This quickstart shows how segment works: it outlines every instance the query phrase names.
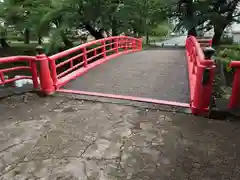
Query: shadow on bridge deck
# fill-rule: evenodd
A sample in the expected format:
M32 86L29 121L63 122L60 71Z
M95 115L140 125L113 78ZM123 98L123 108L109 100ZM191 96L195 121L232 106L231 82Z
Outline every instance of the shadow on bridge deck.
M148 50L121 56L111 60L106 63L101 65L67 84L62 88L66 89L96 92L140 97L179 102L185 103L189 103L189 89L187 71L187 64L184 50L166 50L156 49L154 50Z

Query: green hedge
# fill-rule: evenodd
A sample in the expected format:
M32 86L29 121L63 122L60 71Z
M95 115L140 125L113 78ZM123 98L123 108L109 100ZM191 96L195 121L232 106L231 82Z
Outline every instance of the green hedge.
M240 45L221 45L223 46L219 46L217 50L217 56L219 57L226 58L230 60L240 60Z
M24 41L25 37L24 39L24 36L8 36L5 38L9 41ZM32 41L37 41L37 37L33 36L31 36L30 39Z
M7 38L6 39L10 41L24 41L24 37L22 36L7 36Z
M214 58L217 61L221 61L219 62L225 66L223 67L226 67L227 72L233 72L234 70L229 67L229 65L232 60L236 61L240 61L240 45L234 44L230 45L222 45L217 48L217 50L216 54Z
M233 44L233 38L231 37L223 37L220 42L220 44L225 44L226 45Z
M226 49L231 49L237 51L235 50L240 50L240 45L238 44L221 44L223 45L219 45L217 48L218 51Z
M159 25L151 31L150 35L152 36L163 37L167 36L168 33L170 29L169 25L166 23L164 23Z

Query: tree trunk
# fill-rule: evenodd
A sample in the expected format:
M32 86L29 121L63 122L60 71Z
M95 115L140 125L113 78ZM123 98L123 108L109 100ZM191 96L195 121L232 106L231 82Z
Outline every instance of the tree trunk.
M0 39L0 43L3 49L4 48L10 47L9 46L9 45L6 40L5 38L1 37Z
M118 28L117 24L117 20L113 17L112 22L112 36L118 36L118 29L116 28Z
M191 28L193 29L188 30L188 36L195 36L196 37L197 36L197 32L195 27Z
M0 31L0 44L2 48L6 48L10 46L9 45L6 40L6 32L4 31Z
M86 29L96 40L99 39L103 39L104 37L101 30L98 31L93 28L88 22L84 22L86 23L83 23Z
M70 48L73 47L73 42L69 40L64 32L61 32L61 38L66 47Z
M138 37L137 29L135 28L133 28L134 37Z
M220 27L215 27L214 30L214 35L212 41L212 46L216 46L219 45L221 38L221 37L223 33L225 28L224 27L218 28Z
M24 42L25 44L29 44L30 42L30 30L26 28L24 32Z
M38 45L41 45L42 43L42 38L40 37L38 37Z
M107 37L111 37L112 35L108 30L106 33Z
M194 17L194 11L193 6L194 8L193 1L194 0L187 0L186 4L187 18L189 22L195 22L193 21ZM197 34L196 28L195 26L188 29L188 36L195 36L196 38Z
M149 45L149 32L146 32L146 44Z

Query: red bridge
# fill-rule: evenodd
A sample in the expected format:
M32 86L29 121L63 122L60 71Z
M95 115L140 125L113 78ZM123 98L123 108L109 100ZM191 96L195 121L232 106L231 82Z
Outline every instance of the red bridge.
M212 100L212 93L215 67L215 63L211 58L213 52L211 48L202 48L202 46L211 46L210 41L199 41L194 37L188 37L186 41L186 49L167 49L159 48L148 50L142 50L142 40L130 37L122 36L117 36L94 41L72 48L49 57L45 55L42 48L38 48L38 55L34 56L19 56L0 58L0 63L25 62L21 65L9 68L0 69L0 85L12 82L21 79L32 79L33 83L33 88L38 90L47 95L57 92L73 93L78 94L104 97L145 102L151 103L190 108L193 114L202 115L208 113ZM237 68L233 85L233 90L231 99L229 103L229 108L237 108L240 104L240 79L240 63L232 61L231 66ZM5 74L14 71L27 70L32 74L29 76L20 76L16 78L5 79Z

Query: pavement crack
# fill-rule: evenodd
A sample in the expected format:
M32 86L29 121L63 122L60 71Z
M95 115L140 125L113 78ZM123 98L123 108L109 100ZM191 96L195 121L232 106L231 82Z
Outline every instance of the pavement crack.
M0 153L1 153L10 149L16 146L26 143L26 142L34 140L35 139L27 139L29 140L24 140L17 143L11 145L1 150L0 149Z
M123 159L123 154L124 148L126 141L127 140L123 140L122 143L122 144L119 149L119 159L118 157L119 160L117 164L117 167L123 169L124 169L121 164L121 163Z
M87 145L83 151L78 157L82 157L86 152L88 148L89 148L94 144L96 144L94 143L98 140L96 139L98 138L94 139L91 143Z
M53 111L60 108L62 104L63 104L68 100L66 99L65 99L60 102L61 103L55 104L57 105L49 110L52 111Z

